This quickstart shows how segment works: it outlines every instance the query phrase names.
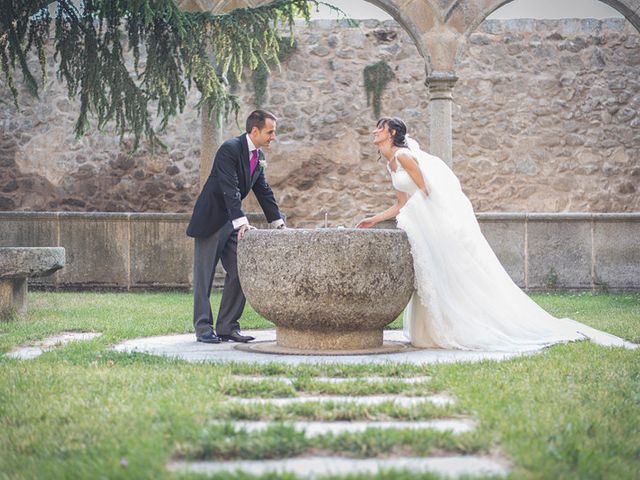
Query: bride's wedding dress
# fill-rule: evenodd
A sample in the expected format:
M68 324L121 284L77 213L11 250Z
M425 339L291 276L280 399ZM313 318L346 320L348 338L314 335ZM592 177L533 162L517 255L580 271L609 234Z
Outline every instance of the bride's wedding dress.
M408 194L408 200L397 216L398 227L407 233L413 257L416 289L404 313L404 334L417 347L493 351L522 351L538 349L555 343L586 339L602 345L634 348L638 346L622 339L567 318L555 318L540 307L515 284L504 269L481 232L470 202L461 189L458 179L442 160L423 151L414 140L409 139L409 149L399 149L395 155L403 153L416 158L427 187L428 196L421 191L396 159L396 171L389 168L394 188Z

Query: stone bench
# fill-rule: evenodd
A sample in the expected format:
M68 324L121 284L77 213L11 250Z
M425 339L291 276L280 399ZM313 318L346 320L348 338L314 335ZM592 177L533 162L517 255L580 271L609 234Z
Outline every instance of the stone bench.
M65 265L65 249L61 247L0 247L0 316L14 310L19 314L26 314L27 304L26 298L28 278L46 276L50 275Z

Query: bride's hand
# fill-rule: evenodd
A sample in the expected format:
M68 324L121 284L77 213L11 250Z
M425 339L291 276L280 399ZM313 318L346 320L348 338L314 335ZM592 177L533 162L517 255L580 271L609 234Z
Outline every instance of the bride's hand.
M369 228L373 227L376 223L377 222L374 222L372 218L366 218L362 220L356 225L356 228Z

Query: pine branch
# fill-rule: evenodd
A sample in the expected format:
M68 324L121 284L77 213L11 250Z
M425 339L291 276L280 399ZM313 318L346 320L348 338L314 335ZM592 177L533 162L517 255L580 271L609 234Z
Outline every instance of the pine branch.
M244 8L223 14L182 11L174 0L94 0L82 2L77 9L73 0L58 0L56 9L53 40L58 77L66 83L69 97L80 99L80 107L75 129L77 135L84 135L90 128L90 117L96 117L98 129L113 123L121 139L129 132L135 137L134 149L144 136L152 145L159 143L149 110L153 104L159 121L157 130L162 132L172 117L183 111L189 89L194 85L201 94L199 106L206 105L210 117L237 115L240 106L237 98L229 92L227 76L239 81L245 68L253 70L270 62L278 63L281 27L286 26L292 38L295 18L302 18L309 22L311 7L325 3L314 0L280 0L254 8ZM37 55L43 83L46 78L46 59L44 47L49 40L52 21L48 6L53 1L39 0L0 0L0 66L17 106L18 93L14 80L15 71L20 70L28 90L33 96L38 94L38 83L29 65L28 58L33 52Z

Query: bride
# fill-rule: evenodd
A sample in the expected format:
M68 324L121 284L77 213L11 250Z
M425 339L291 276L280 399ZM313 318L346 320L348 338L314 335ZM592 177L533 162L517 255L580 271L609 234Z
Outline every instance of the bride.
M403 121L394 117L382 117L377 124L373 141L385 159L397 196L396 204L383 212L359 222L356 228L369 228L380 222L396 217L398 226L407 233L413 257L416 289L404 313L404 333L415 347L495 351L523 351L536 349L556 343L587 339L602 345L636 348L635 344L567 318L555 318L541 308L514 283L502 266L481 232L470 202L461 189L458 179L442 160L421 150L417 142L406 135L407 129Z

